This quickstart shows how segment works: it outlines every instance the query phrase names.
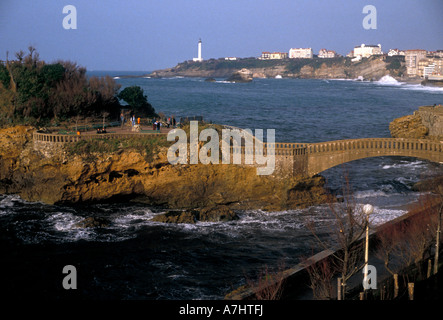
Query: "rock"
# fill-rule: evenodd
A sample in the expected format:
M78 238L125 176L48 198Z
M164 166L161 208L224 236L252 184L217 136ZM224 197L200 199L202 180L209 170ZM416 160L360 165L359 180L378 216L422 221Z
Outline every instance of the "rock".
M199 221L214 222L218 222L220 221L225 222L235 220L239 219L238 218L237 214L226 206L220 206L216 207L212 207L201 209L199 213Z
M426 179L425 179L414 184L411 189L414 191L421 192L434 192L439 191L436 189L440 186L443 186L443 176L436 176L438 177L434 177Z
M409 115L396 119L390 123L389 128L392 138L413 138L418 139L426 137L428 135L429 129L422 124L422 120L420 116L416 115Z
M166 223L193 223L197 222L198 212L199 211L191 210L188 210L184 211L168 211L167 213L154 216L151 221Z
M79 228L101 228L108 227L109 225L109 220L105 219L107 218L99 217L88 217L75 224L74 227Z
M213 78L209 78L205 79L205 82L215 82L217 81Z
M233 73L226 81L228 81L238 83L244 83L251 82L253 79L253 73L249 70L245 68Z
M108 201L113 199L124 200L142 198L146 204L174 209L212 208L202 211L197 217L192 211L175 219L180 220L191 219L207 221L213 219L221 221L232 215L221 206L234 210L262 209L267 210L285 210L323 203L323 181L317 178L286 177L285 179L258 175L255 167L224 164L210 165L199 164L193 165L171 165L167 158L167 147L159 150L151 160L147 160L144 151L128 148L111 153L99 153L80 155L70 155L63 149L63 145L48 142L34 143L32 139L33 128L16 127L18 128L0 129L0 193L15 194L28 201L39 201L49 204L69 204ZM221 214L217 217L213 211L217 207Z
M204 222L225 222L238 219L238 217L236 213L225 206L221 206L217 207L210 207L197 210L192 209L183 211L169 211L166 213L157 215L152 218L152 221L166 223L189 223L193 224L199 221Z
M389 128L391 132L391 136L395 138L424 138L438 140L443 140L443 106L437 104L433 106L421 106L418 110L414 111L413 115L409 115L393 120L390 124Z

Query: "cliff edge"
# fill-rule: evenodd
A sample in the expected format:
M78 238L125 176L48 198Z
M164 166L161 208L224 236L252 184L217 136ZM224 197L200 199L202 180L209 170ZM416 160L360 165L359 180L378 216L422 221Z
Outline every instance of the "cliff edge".
M180 63L176 67L153 71L150 75L152 77L175 77L179 76L188 77L221 78L227 78L242 69L249 69L253 78L274 78L278 76L290 78L329 79L353 79L362 78L366 80L378 80L385 75L389 75L397 79L401 79L406 70L405 66L404 57L395 57L373 56L368 58L364 58L360 61L352 62L351 58L343 57L324 59L320 58L306 59L286 59L264 60L253 58L246 58L234 60L216 59L205 60L201 62L187 61Z
M170 165L167 159L167 148L161 149L148 161L144 150L129 147L112 152L91 152L78 155L71 155L63 144L48 142L36 142L32 139L35 128L24 126L18 126L0 130L0 194L17 194L27 201L39 201L50 204L93 202L121 199L127 200L136 197L147 204L172 208L201 208L219 206L226 206L232 209L256 209L279 210L304 207L326 202L328 200L323 187L325 181L321 176L305 179L288 177L284 179L274 179L270 177L257 175L256 168L233 165Z
M436 105L434 106L423 106L421 107L411 115L407 115L393 120L389 126L391 136L395 138L412 138L421 139L419 138L437 139L441 140L443 137L443 105Z

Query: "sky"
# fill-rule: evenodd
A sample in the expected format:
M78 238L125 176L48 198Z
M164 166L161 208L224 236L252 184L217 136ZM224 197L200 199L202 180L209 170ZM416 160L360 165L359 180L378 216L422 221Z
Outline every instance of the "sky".
M259 57L262 51L288 52L290 48L311 47L316 55L322 47L345 55L356 46L362 44L380 44L386 53L390 48L438 50L443 48L443 0L240 0L39 0L0 0L0 60L5 60L8 51L10 60L19 49L27 52L28 46L34 46L42 59L49 63L59 60L73 61L91 71L150 71L172 67L181 62L197 57L197 44L201 37L203 59L231 57ZM375 29L364 28L363 21L371 12L363 13L363 8L368 5L375 7L377 16L369 22ZM76 10L63 13L63 8L70 5ZM73 26L76 21L76 29L66 29L67 25Z

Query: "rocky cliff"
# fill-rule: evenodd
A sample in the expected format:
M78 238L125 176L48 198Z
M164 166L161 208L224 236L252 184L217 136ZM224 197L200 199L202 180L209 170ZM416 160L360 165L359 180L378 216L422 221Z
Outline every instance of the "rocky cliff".
M395 119L391 122L389 127L392 137L397 138L417 138L443 139L443 106L439 105L437 106L425 106L421 107L411 115L408 115Z
M350 58L320 59L322 58L306 59L259 60L254 58L240 59L232 61L228 61L223 59L212 59L201 62L186 61L172 68L165 69L152 72L150 76L155 77L173 77L177 76L215 78L228 78L234 73L244 68L249 70L252 74L254 78L273 78L278 75L283 77L296 78L333 79L335 78L354 79L361 77L368 80L377 80L386 75L390 75L400 79L405 70L404 62L401 58L397 58L378 56L374 56L369 58L365 58L360 61L352 62Z
M270 177L257 175L256 168L231 165L170 165L166 156L166 148L157 153L152 161L147 161L144 152L128 148L109 153L88 154L71 156L62 145L46 142L35 145L32 139L34 128L22 126L0 130L0 193L11 193L20 195L23 199L31 201L40 201L51 204L58 203L71 203L108 200L118 198L128 199L138 196L140 200L152 205L157 205L172 208L203 208L223 205L233 209L259 208L273 210L303 207L325 202L327 198L323 188L324 180L321 176L310 179L300 179L289 177L285 179L274 179Z

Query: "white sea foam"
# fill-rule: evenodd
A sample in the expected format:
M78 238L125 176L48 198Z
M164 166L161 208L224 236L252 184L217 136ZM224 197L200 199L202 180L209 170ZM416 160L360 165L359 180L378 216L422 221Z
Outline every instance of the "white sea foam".
M151 211L151 210L148 209L136 212L132 212L127 214L116 217L113 221L113 225L124 228L132 227L136 225L138 226L147 224L156 214Z
M378 207L374 207L374 212L371 216L370 220L373 225L380 225L403 215L407 213L407 211L406 210L394 209L383 209Z
M406 84L401 87L400 88L400 89L405 90L410 90L423 91L435 93L440 94L438 93L443 93L443 87L436 87L428 86L424 86L420 84Z
M383 164L382 169L403 168L420 168L424 166L425 164L423 161L419 160L415 161L411 161L413 162L406 161L404 161L397 163L395 163L391 165L384 165Z
M222 80L218 80L214 82L218 83L229 84L235 83L231 81Z
M376 191L374 190L366 190L364 191L359 191L354 193L354 197L357 199L364 199L374 197L388 197L389 195L385 192L381 190Z
M61 232L69 231L75 228L76 224L82 221L83 219L82 217L76 216L71 213L62 212L58 212L50 216L46 219L47 222L53 225L54 228L58 231L63 231Z
M392 77L388 75L386 75L377 81L378 84L387 85L401 85L402 83L397 81L397 80Z

